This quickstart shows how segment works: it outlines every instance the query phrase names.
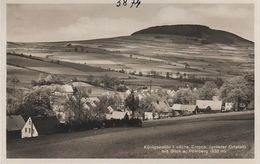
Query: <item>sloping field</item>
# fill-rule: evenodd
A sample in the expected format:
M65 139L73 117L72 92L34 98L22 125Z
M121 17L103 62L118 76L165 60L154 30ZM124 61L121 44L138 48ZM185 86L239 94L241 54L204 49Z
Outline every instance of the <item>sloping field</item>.
M32 43L28 44L12 45L12 50L27 52L29 51L31 55L40 56L40 52L49 54L48 58L61 61L74 63L109 69L132 71L147 73L156 69L159 72L170 72L174 73L178 72L190 74L196 74L199 76L232 76L240 74L246 71L254 70L254 60L253 56L254 52L254 44L221 44L217 43L207 44L202 44L197 38L171 35L134 35L132 36L128 36L113 38L84 41L59 42L49 43ZM43 55L41 56L45 57L48 55Z
M242 112L240 113L228 113L204 115L199 115L195 117L186 117L182 119L174 118L170 119L144 122L143 128L113 128L93 130L88 131L62 134L58 134L14 141L7 143L7 157L10 158L176 158L217 158L221 159L226 158L254 158L254 114ZM179 148L166 148L148 149L147 146L164 146L167 145L174 146ZM219 152L213 151L208 146L225 146L228 148L218 148ZM185 150L189 153L180 153L172 150ZM190 149L180 148L189 145ZM240 148L233 148L236 146L243 146ZM193 146L197 146L197 148L190 148ZM161 150L168 150L168 152Z

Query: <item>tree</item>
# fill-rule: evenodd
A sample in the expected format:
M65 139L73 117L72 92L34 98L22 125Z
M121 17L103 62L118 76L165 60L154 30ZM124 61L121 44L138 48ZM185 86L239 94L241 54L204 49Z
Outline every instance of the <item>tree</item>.
M166 78L169 79L170 77L170 73L168 72L166 72Z
M87 81L91 84L92 84L94 80L94 76L93 75L89 75L87 78Z
M50 95L48 91L38 90L36 91L31 93L27 96L24 99L24 103L23 103L20 105L19 106L15 112L15 114L19 114L23 116L23 118L27 119L32 116L47 116L54 115L54 112L51 110L50 99L49 100Z
M192 91L188 88L181 88L183 89L179 89L175 94L173 98L173 100L175 103L182 104L191 104L193 99L193 96Z
M125 100L125 106L129 108L132 112L132 116L134 117L134 112L138 109L139 105L139 98L135 96L133 89L131 92Z
M74 121L75 120L82 121L85 119L87 110L85 104L84 98L85 98L89 97L83 92L78 91L78 92L75 93L75 95L69 96L65 103L65 108L68 112L70 116L69 115L69 120L71 120L73 116Z
M221 95L222 99L227 102L227 101L231 101L235 103L236 110L238 110L238 107L240 103L245 103L247 104L251 102L249 101L254 101L254 81L252 77L250 78L246 75L242 76L240 76L234 77L225 81L221 88L220 87Z
M26 97L25 98L25 104L35 105L36 106L40 106L42 107L50 110L51 109L50 98L49 100L50 94L50 92L46 90L38 90L36 91L35 91L30 94Z
M202 88L199 89L199 94L201 99L206 100L210 100L214 97L212 96L216 96L218 92L217 85L216 86L215 82L209 81L205 83Z
M92 93L92 89L90 88L87 90L88 94L91 94Z
M222 78L217 78L215 81L215 83L218 89L222 86L224 82Z

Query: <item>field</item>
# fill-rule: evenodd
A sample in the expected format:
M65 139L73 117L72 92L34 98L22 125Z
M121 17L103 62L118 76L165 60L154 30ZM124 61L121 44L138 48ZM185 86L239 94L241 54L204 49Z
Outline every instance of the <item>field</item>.
M173 118L162 120L149 121L145 122L142 128L114 128L93 130L87 131L62 134L57 134L28 139L16 140L7 143L7 157L10 158L254 158L254 112L237 112L235 113L227 113L198 115L180 118ZM172 150L167 153L167 148L161 149L149 149L144 146L164 146L167 145L174 145L180 149L184 150L183 146L191 146L186 150L190 153L178 153ZM221 152L211 151L208 153L202 152L202 150L211 150L209 149L197 146L227 146L227 148L217 148ZM198 147L193 149L191 147L192 145Z
M158 36L154 35L140 35L136 36L129 36L113 38L84 41L38 43L29 43L13 44L9 43L9 52L13 51L21 53L30 54L34 56L74 63L81 64L108 69L120 70L123 69L128 72L136 71L145 74L149 74L149 72L154 71L164 75L168 72L177 73L177 72L197 75L200 76L217 77L215 76L227 77L241 74L242 72L249 71L253 71L254 65L254 48L253 44L207 44L202 44L188 38L183 37L162 35Z

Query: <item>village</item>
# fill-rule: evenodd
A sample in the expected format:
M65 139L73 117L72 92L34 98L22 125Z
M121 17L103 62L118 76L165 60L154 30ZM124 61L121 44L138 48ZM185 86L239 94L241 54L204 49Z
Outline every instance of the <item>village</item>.
M7 112L7 139L15 139L28 138L51 134L113 127L130 126L141 127L143 121L151 121L161 119L170 119L176 117L186 117L200 114L242 111L254 109L254 102L252 90L253 85L252 81L253 77L249 73L242 76L238 76L221 82L217 81L208 81L200 88L193 88L188 86L175 89L160 88L150 85L131 88L127 86L123 86L124 90L120 92L115 90L104 91L106 81L101 81L99 85L101 92L95 92L99 88L91 86L88 82L78 80L75 78L66 83L61 80L55 75L49 75L37 81L33 80L31 89L20 93L21 99L14 104L10 103L8 107L16 109ZM16 94L19 92L13 88Z

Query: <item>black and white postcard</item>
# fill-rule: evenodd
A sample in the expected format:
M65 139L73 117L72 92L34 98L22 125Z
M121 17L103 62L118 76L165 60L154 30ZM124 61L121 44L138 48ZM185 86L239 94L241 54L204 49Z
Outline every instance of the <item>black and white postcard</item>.
M171 161L192 163L196 160L208 160L203 162L208 163L214 159L216 163L241 163L256 164L259 151L258 143L259 115L257 95L257 60L259 41L255 34L259 33L259 18L256 14L258 9L256 1L227 2L179 1L118 0L97 2L93 1L47 2L41 1L17 1L3 2L3 30L3 44L1 58L3 65L1 86L3 93L1 110L2 134L1 144L3 163L37 160L71 161L78 159L85 160L108 160L109 164L116 160L132 160L147 160L151 162L166 159L170 164Z

